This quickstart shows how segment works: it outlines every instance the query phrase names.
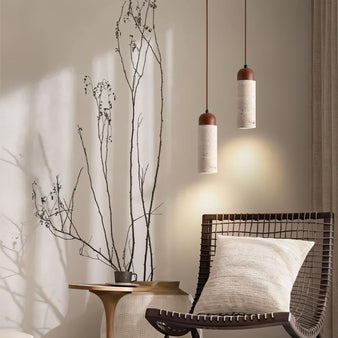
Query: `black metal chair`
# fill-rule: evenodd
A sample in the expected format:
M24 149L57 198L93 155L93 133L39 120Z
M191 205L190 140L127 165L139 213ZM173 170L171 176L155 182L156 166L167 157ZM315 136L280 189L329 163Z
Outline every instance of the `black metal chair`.
M332 272L333 238L333 228L334 214L327 212L320 212L316 213L268 214L233 214L203 215L202 222L200 260L198 283L193 304L189 313L180 313L159 309L149 308L146 312L146 318L154 327L166 337L173 336L181 336L190 332L193 338L199 338L198 329L246 329L282 325L291 337L319 337L326 313ZM292 289L290 307L290 312L254 314L193 314L194 309L208 278L217 246L217 233L229 236L242 236L299 239L315 241L314 245L303 264Z

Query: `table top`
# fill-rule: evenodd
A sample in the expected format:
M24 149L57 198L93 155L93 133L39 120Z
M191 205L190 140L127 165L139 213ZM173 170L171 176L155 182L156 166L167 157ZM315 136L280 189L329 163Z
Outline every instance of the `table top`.
M150 291L151 287L135 285L134 286L130 285L103 284L69 284L69 288L72 289L80 289L92 291L121 292L143 292Z
M175 281L170 281L146 282L138 281L134 283L118 283L110 284L106 283L100 284L69 284L69 289L78 289L91 291L116 292L124 292L128 293L141 292L148 292L156 294L187 294L179 288L179 282Z

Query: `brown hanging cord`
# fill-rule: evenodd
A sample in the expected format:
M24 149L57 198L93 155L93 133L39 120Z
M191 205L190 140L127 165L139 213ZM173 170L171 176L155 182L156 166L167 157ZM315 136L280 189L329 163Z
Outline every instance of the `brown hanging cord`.
M244 65L247 66L247 0L245 0L245 12L244 19L245 17L244 30Z
M208 113L209 112L208 107L208 0L206 0L206 113Z

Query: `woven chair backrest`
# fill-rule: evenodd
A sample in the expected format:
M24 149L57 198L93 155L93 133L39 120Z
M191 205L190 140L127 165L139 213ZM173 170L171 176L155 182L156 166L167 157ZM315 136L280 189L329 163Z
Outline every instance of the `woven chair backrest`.
M333 213L318 213L265 214L223 214L203 215L202 224L199 276L192 312L198 300L209 275L217 248L217 235L258 237L269 238L283 238L309 240L316 242L305 261L294 284L291 296L290 311L299 321L302 327L309 330L315 330L322 325L325 315L328 299L328 293L332 270L333 230Z

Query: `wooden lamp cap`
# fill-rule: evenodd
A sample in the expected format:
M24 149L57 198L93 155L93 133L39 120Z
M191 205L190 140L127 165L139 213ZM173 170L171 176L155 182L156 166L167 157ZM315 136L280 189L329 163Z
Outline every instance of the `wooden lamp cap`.
M206 111L206 112L200 115L199 120L199 125L216 125L216 117L207 110Z
M240 69L237 74L237 80L255 80L255 75L252 69L248 68L246 64L244 67L245 68Z

